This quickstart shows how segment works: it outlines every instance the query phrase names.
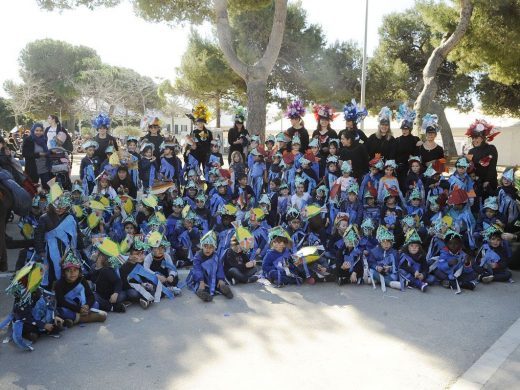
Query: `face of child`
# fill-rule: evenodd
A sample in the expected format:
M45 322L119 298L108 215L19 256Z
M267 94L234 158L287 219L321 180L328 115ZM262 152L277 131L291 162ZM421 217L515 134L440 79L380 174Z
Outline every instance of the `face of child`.
M173 155L173 153L172 149L168 148L165 148L163 152L163 154L167 157L169 157Z
M131 252L128 260L133 263L141 263L144 261L144 257L145 257L144 251L133 249Z
M152 156L152 151L149 149L147 149L144 153L144 157L149 158L153 157Z
M74 283L79 277L80 272L79 268L75 267L70 267L66 269L65 268L64 274L65 272L65 278L68 283Z
M226 194L226 190L227 190L226 186L219 186L218 189L218 193L222 195L225 195Z
M500 247L502 241L500 236L496 235L495 235L491 237L489 241L489 245L494 248L496 248Z
M76 191L71 194L71 196L73 201L78 201L80 199L81 195L78 191Z
M202 247L202 251L205 256L210 256L214 253L215 249L215 248L213 245L205 244Z
M272 180L270 183L269 181L269 185L270 191L274 192L278 189L277 188L276 182L275 184Z
M489 208L487 208L486 207L485 212L486 217L490 219L494 217L496 213L496 211Z
M238 182L240 186L245 187L247 184L247 177L241 177L239 181Z
M351 192L349 193L348 194L348 199L350 203L353 203L357 201L357 194Z
M465 174L466 172L466 168L464 167L457 166L456 169L457 173L461 176Z
M505 186L509 186L513 183L507 179L503 178L502 179L502 185Z
M291 147L292 150L296 152L298 152L300 149L300 144L295 144L293 143Z
M333 143L329 145L329 153L332 155L336 155L337 151L337 148L335 144Z
M391 167L385 167L385 175L388 176L393 176L394 169Z
M408 245L408 249L410 254L414 255L418 253L420 248L420 245L417 243L412 243Z
M302 193L303 195L304 189L304 185L300 184L296 186L296 192L301 195Z
M196 199L196 207L201 209L205 207L205 202L202 200L198 199L197 201Z
M184 227L189 230L193 228L193 221L188 219L187 218L184 222Z
M125 180L127 178L128 174L128 172L124 170L119 170L117 173L119 179L121 180Z
M134 235L135 233L135 228L133 224L127 223L125 226L125 233L128 235Z
M337 167L336 164L332 163L328 165L328 168L329 172L333 172L333 173L337 171Z
M253 149L257 147L258 146L258 142L256 141L251 141L250 145L251 149Z
M394 207L396 203L395 197L391 196L386 199L386 203L387 207Z
M296 218L294 219L292 219L289 223L291 227L294 231L299 229L301 227L301 223L300 219Z
M194 198L195 197L197 193L197 189L195 188L190 188L187 193L190 198Z
M419 173L421 169L421 165L417 162L413 162L411 165L411 169L413 173L417 174Z
M462 241L458 238L454 238L456 239L452 239L447 242L447 246L451 253L457 253L461 250L462 246Z
M88 157L92 157L94 155L95 149L94 147L90 147L86 149L86 154Z
M381 243L381 245L382 249L386 251L390 249L392 246L392 241L388 240L383 240Z
M280 192L282 196L288 196L289 191L288 188L283 188Z
M375 167L370 167L370 172L372 176L374 176L380 171Z
M255 228L259 226L260 224L260 223L258 220L254 219L250 219L249 222L249 224L251 228Z
M421 202L421 200L419 199L412 199L411 201L411 205L414 207L419 207Z
M236 243L231 245L232 250L236 253L241 253L242 251L242 249L239 244Z
M286 244L284 240L280 238L275 238L272 243L272 247L275 251L279 252L283 252L286 246Z
M182 207L178 205L173 205L172 207L172 211L176 214L180 214L182 210Z
M239 154L235 154L233 157L233 161L236 163L240 162L241 158Z
M314 154L312 155L317 155L319 151L319 148L317 147L312 147L310 148L312 153Z
M104 189L108 188L109 184L108 180L106 179L100 179L100 187Z
M343 235L346 230L348 226L348 222L344 220L341 220L338 225L337 229L339 234L342 235Z
M165 248L161 246L152 249L152 255L154 258L161 259L164 257L165 252Z
M137 146L138 145L134 142L131 142L127 143L128 152L129 151L135 151Z

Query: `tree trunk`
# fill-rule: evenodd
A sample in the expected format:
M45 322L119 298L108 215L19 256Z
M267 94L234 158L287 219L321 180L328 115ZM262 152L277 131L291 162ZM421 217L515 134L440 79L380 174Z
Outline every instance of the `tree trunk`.
M222 95L218 94L215 99L216 115L216 128L220 129L221 127L221 96Z
M247 87L248 107L252 108L248 111L247 127L251 135L259 135L263 143L265 139L266 115L266 95L267 79L263 80L255 80L247 82Z
M447 151L447 159L457 156L457 152L452 131L451 127L449 123L445 114L444 108L437 102L433 101L430 105L429 110L431 112L438 115L439 120L439 124L441 128L441 135L443 143L444 150Z
M471 0L462 0L459 22L454 32L449 37L445 36L439 46L433 50L423 71L423 78L424 86L415 103L414 107L416 114L415 130L419 133L422 125L422 119L433 100L437 92L437 87L436 76L438 69L446 58L449 53L460 41L463 37L470 23L473 10L473 5Z
M248 99L248 117L247 124L251 134L258 134L263 141L265 137L266 111L266 101L265 96L267 85L267 80L277 60L283 39L287 14L287 0L274 0L275 10L273 21L273 26L270 35L269 42L263 55L254 65L248 65L239 59L233 46L234 41L231 32L227 9L227 0L214 0L214 4L218 41L226 60L234 71L246 82ZM251 30L250 34L255 34Z
M15 125L18 127L19 125L19 116L16 114L14 114Z

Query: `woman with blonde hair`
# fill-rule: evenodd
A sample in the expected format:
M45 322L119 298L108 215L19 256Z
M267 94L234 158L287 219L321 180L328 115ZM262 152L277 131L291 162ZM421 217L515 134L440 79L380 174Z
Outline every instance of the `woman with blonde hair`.
M379 114L379 124L377 132L371 135L366 142L366 146L370 159L374 158L379 153L385 160L395 159L396 147L396 141L392 134L390 127L390 121L392 117L392 111L387 107L383 107Z

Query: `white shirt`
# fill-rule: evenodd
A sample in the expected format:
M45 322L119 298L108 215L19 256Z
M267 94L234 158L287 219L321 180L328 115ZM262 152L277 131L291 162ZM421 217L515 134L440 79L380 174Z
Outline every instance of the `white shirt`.
M56 147L56 141L55 139L57 134L56 130L58 129L55 127L51 127L48 129L47 136L47 145L48 149L52 149L52 148Z

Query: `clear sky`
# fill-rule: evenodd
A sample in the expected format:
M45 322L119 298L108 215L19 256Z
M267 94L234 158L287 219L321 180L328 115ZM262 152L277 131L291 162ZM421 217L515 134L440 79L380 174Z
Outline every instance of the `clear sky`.
M163 24L148 23L136 17L130 4L126 3L111 9L98 8L94 12L83 8L70 11L56 12L48 12L38 9L35 0L0 0L0 14L2 18L0 24L0 95L4 94L1 86L6 79L18 79L18 56L24 46L34 40L48 38L67 41L75 45L85 45L96 50L103 62L113 65L128 67L153 78L166 78L173 79L175 75L175 67L179 66L181 57L186 48L189 27L181 27L171 28ZM361 46L363 42L365 0L302 0L302 5L308 12L308 18L311 22L321 24L329 41L342 40L352 40L358 42ZM369 0L368 46L369 55L377 45L378 38L377 31L385 14L406 9L414 4L414 0ZM212 30L205 28L203 32L207 34Z

